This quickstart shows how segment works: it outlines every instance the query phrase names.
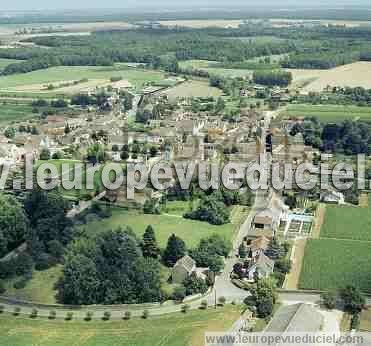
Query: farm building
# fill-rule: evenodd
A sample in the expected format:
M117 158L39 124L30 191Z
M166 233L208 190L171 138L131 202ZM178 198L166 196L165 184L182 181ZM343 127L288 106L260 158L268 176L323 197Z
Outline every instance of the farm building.
M291 305L283 306L279 309L270 322L265 330L266 333L294 333L303 332L312 333L319 332L322 328L324 322L324 318L322 314L314 307L310 305L302 303Z

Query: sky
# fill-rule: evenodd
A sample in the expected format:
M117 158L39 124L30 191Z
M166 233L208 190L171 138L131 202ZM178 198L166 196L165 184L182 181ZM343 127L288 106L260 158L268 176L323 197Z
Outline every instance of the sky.
M136 8L140 9L144 8L159 9L179 7L179 8L222 7L238 7L257 6L261 7L266 6L272 6L280 8L289 8L295 6L305 7L324 6L328 7L353 6L367 6L371 7L371 0L210 0L186 0L188 1L176 0L104 0L106 1L98 0L0 0L0 12L12 10L37 10L44 9L53 10L68 9L121 8Z

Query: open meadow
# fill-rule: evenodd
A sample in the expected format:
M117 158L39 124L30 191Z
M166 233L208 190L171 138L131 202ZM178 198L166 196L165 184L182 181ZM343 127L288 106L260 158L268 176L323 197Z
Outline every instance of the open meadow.
M218 97L222 95L221 90L217 88L209 86L209 83L206 81L201 81L191 80L193 81L188 81L166 90L164 93L171 99L181 98L194 97Z
M184 240L188 248L192 248L196 247L202 238L206 238L214 234L218 234L231 241L236 230L238 223L235 224L231 223L219 226L210 225L209 223L185 219L179 215L149 215L121 209L112 209L112 215L110 218L92 222L85 226L82 226L90 237L103 231L120 227L130 226L140 238L149 224L154 228L158 243L163 249L166 245L168 239L173 233Z
M164 346L198 346L203 344L205 331L223 331L228 330L241 314L241 306L227 306L216 310L210 309L205 311L199 310L191 311L186 314L179 313L166 315L159 317L151 317L147 320L143 319L133 319L125 321L69 321L32 319L21 316L17 317L7 314L0 315L0 344L16 346L31 345L47 346L51 345L68 346L74 345L85 346L115 346L119 345L126 346L136 345L147 346L159 345Z
M318 118L322 122L340 122L346 120L354 120L371 121L371 107L362 107L351 105L347 106L339 105L319 105L297 104L290 104L279 114L283 117L291 118L300 117L298 118L307 117L314 117Z
M129 68L121 63L117 65L105 67L103 66L74 66L68 67L62 66L39 70L27 73L0 77L0 90L2 93L7 92L30 93L34 92L41 93L39 92L51 93L51 91L57 94L66 93L75 93L81 90L94 90L96 86L108 85L111 77L120 77L134 86L141 87L146 83L155 82L161 82L164 78L164 74L158 71L144 70ZM71 83L71 86L65 87L60 87L62 83ZM55 87L54 91L47 88L51 83ZM79 80L77 85L72 83Z

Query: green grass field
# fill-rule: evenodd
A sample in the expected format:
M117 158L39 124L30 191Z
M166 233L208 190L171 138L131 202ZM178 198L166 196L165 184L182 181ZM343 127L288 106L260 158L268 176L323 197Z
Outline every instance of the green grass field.
M341 206L327 206L325 220L321 230L321 237L326 238L347 239L365 241L371 241L371 208L364 208Z
M185 82L167 90L165 93L171 99L191 97L218 97L222 95L222 93L220 89L214 87L210 87L208 81L198 81L194 80L196 81L191 81Z
M115 229L119 227L130 226L140 238L149 224L154 227L157 239L161 247L165 247L167 243L168 238L174 233L185 241L187 246L190 248L196 247L201 239L211 236L213 234L219 234L229 240L233 240L232 239L236 230L237 220L232 223L224 225L218 226L211 225L205 222L189 220L185 219L178 215L171 216L165 215L146 215L120 209L113 209L111 218L93 222L85 226L86 232L92 236L106 230Z
M164 79L164 75L162 72L127 68L125 65L117 65L112 67L90 66L71 66L67 67L63 66L49 68L44 70L39 70L23 74L18 74L0 77L0 88L3 91L10 88L35 84L40 84L64 81L79 80L86 78L90 80L96 79L99 80L108 80L112 77L120 76L134 85L140 87L147 82L159 82ZM58 89L56 89L54 93L58 94Z
M371 121L371 107L346 106L338 105L310 105L298 104L296 105L289 105L281 114L281 116L286 117L317 117L320 121L325 122L340 122L348 119L351 120L358 120Z
M183 61L179 63L181 68L191 68L201 70L205 70L211 74L220 76L225 77L241 77L250 76L253 74L253 70L241 69L235 69L223 68L217 67L218 62L209 61L203 60L186 60L188 61Z
M6 314L0 316L0 345L19 346L29 345L48 346L52 345L65 346L77 345L82 346L132 346L136 345L145 346L159 345L164 346L198 346L204 344L204 332L209 331L226 331L239 317L241 313L241 307L235 306L227 306L217 310L211 309L204 311L191 311L186 314L179 313L155 317L151 317L147 320L139 319L133 319L126 321L93 321L89 322L77 321L67 321L54 320L54 321L16 317Z
M32 113L32 109L31 105L17 104L19 105L6 103L7 104L0 103L0 123L9 123L15 121L22 121L38 117L38 114L36 114Z
M0 58L0 70L4 69L4 68L10 64L14 63L18 63L22 61L19 60L9 59Z
M299 288L308 289L317 289L324 290L338 288L342 288L350 284L356 285L365 292L371 293L371 243L348 240L324 239L310 239L307 243L305 251L305 256L299 282Z
M19 279L13 279L5 281L6 294L5 295L22 300L25 300L37 302L41 302L47 304L52 304L56 303L55 296L57 292L54 286L58 280L61 274L62 266L56 266L44 271L34 271L32 279L28 282L25 288L21 289L14 289L13 284Z

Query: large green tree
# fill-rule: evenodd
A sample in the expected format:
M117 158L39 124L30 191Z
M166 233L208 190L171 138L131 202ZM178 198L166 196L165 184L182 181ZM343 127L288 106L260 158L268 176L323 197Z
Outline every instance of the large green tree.
M158 246L156 238L154 229L150 224L146 229L144 234L143 235L142 249L143 255L144 257L148 257L152 258L157 259L160 253L160 250Z
M175 235L176 234L173 234L169 237L167 245L163 255L163 260L166 265L170 267L175 265L175 264L178 260L186 255L186 246L183 240Z
M25 240L27 235L28 226L28 222L27 217L22 206L13 196L2 194L0 194L0 211L1 209L0 218L0 255L1 257L7 253L5 252L12 250Z

